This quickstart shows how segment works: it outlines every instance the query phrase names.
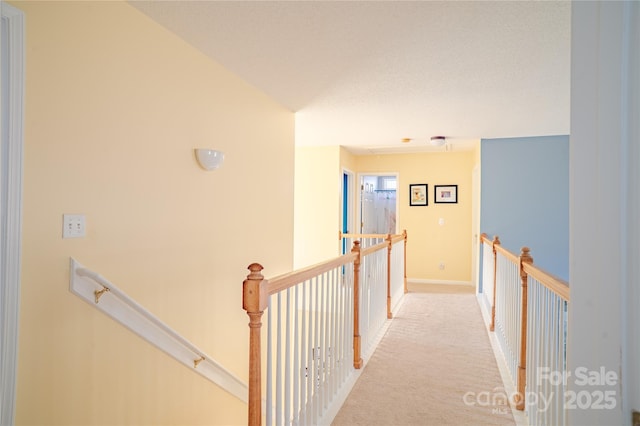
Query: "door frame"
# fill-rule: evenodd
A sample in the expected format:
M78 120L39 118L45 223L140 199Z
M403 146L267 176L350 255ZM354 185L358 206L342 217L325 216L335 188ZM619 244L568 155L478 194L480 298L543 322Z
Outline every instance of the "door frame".
M480 292L479 282L480 264L480 219L481 181L480 164L476 164L472 171L472 233L471 237L472 241L472 278L471 276L472 282L476 290L476 294Z
M355 221L354 208L356 201L355 195L356 193L355 172L343 167L341 171L341 181L340 204L340 230L343 234L345 231L344 223L345 211L344 213L345 205L345 175L347 178L347 185L346 190L347 194L346 207L347 211L346 214L347 220L346 227L349 233L354 233L354 225ZM343 254L351 248L349 247L345 247L342 238L340 244L340 253Z
M21 240L22 214L23 141L24 75L24 12L1 1L0 42L4 52L0 61L1 74L0 95L0 112L3 118L0 122L0 218L0 232L2 245L0 251L0 356L3 361L0 365L0 424L14 424L16 401L17 354L20 297Z

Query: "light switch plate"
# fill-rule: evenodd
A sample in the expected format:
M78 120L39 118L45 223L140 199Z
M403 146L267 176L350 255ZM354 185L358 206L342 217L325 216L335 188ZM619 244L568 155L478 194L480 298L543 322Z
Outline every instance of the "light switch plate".
M63 214L63 238L81 238L86 236L86 228L85 215L75 214Z

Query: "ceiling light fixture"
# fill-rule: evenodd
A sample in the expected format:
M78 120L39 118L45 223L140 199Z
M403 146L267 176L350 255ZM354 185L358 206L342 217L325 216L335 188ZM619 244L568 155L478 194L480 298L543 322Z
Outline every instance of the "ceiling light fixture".
M411 142L412 139L410 138L404 138L400 141L403 143L407 143Z
M439 147L444 145L446 142L446 137L444 136L435 136L431 137L431 145Z

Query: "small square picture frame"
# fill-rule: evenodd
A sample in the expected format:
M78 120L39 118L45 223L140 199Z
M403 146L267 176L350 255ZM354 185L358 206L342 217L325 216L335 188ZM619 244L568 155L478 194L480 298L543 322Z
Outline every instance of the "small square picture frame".
M434 203L443 204L453 204L458 202L458 185L434 185Z
M410 184L409 187L410 187L409 206L428 206L428 184Z

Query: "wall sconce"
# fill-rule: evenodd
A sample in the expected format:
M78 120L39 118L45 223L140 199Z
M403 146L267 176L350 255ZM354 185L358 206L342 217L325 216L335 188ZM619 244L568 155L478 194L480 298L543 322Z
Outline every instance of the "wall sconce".
M202 168L208 171L215 170L221 166L224 160L224 153L220 151L208 149L199 148L195 150L195 154L198 162Z

